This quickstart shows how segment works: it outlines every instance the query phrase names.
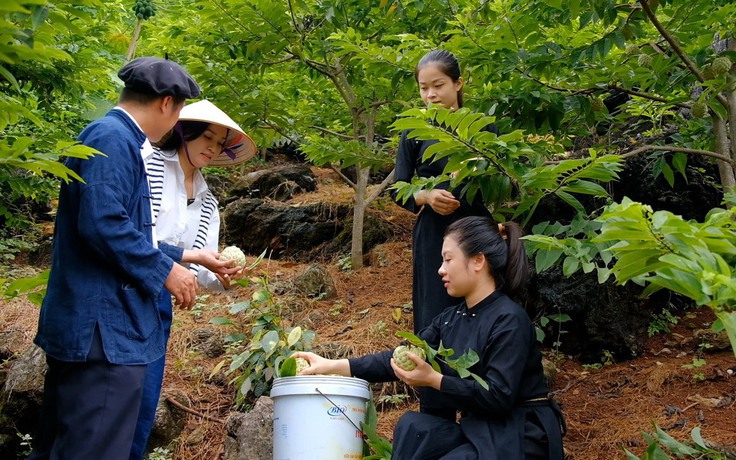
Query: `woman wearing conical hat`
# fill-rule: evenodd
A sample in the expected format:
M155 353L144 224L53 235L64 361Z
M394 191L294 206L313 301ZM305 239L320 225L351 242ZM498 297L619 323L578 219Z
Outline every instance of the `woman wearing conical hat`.
M212 103L205 99L185 106L181 111L179 120L168 138L144 158L148 175L156 240L186 250L203 250L218 251L220 219L217 200L209 189L200 168L214 166L225 167L238 165L253 157L256 152L256 145L237 123ZM142 459L151 430L163 380L164 357L148 366L142 404L130 459ZM199 285L206 289L220 291L231 288L230 276L217 274L200 265L189 264L189 269L196 274ZM171 299L165 292L159 304L159 310L168 338L172 319Z

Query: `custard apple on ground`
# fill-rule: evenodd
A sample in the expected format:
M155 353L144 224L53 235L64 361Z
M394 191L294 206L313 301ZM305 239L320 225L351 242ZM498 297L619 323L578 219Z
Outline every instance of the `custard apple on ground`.
M408 371L410 371L416 368L416 363L408 357L407 353L410 352L418 356L420 359L425 360L426 356L424 350L418 347L412 345L406 346L402 345L394 349L393 358L399 368Z
M234 261L234 266L245 267L246 262L246 258L242 250L235 246L227 246L220 254L220 261Z

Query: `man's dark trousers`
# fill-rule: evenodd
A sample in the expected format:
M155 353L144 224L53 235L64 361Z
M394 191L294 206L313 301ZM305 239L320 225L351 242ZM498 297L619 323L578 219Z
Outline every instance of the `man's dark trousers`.
M130 451L141 399L143 383L147 365L117 365L109 363L104 354L99 330L96 329L87 362L63 362L47 356L48 367L44 388L44 398L39 428L33 440L33 451L28 460L127 460Z

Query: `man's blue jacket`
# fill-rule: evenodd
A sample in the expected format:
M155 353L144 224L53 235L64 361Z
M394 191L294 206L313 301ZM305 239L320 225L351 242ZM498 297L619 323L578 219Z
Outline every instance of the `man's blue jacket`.
M35 343L45 350L47 354L61 361L84 361L89 351L96 324L99 328L106 356L111 363L128 365L151 363L165 353L164 333L157 309L157 302L175 260L181 260L182 250L168 246L160 250L153 247L149 189L140 149L147 136L125 112L113 109L105 116L87 126L78 137L79 141L104 153L88 159L68 158L65 164L81 176L85 182L73 181L61 185L54 235L51 271L46 295L42 304Z

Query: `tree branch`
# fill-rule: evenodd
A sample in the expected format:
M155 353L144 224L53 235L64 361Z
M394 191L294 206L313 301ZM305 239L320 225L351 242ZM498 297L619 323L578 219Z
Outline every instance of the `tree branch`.
M266 119L263 119L263 121L267 126L280 134L286 138L291 142L296 145L300 145L300 142L292 137L284 131L284 130L274 123Z
M698 154L714 158L731 164L736 167L736 161L732 160L728 157L712 151L678 147L668 146L646 145L620 155L621 158L629 158L648 151L665 151L678 152L690 154Z
M251 29L247 27L220 4L217 0L213 0L213 3L227 16L237 25L244 30L251 31Z
M389 174L373 192L367 197L365 201L365 205L367 206L384 191L387 187L393 180L395 173L395 168Z
M177 401L171 397L167 397L165 400L166 402L183 411L205 419L219 423L225 425L225 420L214 417L201 413L182 404Z
M729 84L726 90L729 103L728 107L729 125L730 147L730 155L733 160L736 160L736 68L732 67L727 76L727 80ZM728 40L728 44L727 47L729 51L736 51L736 40L732 38Z
M303 40L303 34L298 25L297 22L293 7L292 1L291 0L287 0L288 5L290 14L295 31L301 35Z
M690 154L697 154L714 158L731 164L736 167L736 160L732 160L729 158L716 152L705 150L668 146L646 145L623 154L618 155L623 159L631 157L650 151L663 151L678 152ZM550 165L559 164L566 160L549 160L542 163L545 165Z
M335 132L319 126L312 125L308 127L319 131L325 134L331 135L345 140L354 140L356 139L352 136L345 134ZM359 136L359 138L363 138L366 136Z
M348 104L349 107L353 108L355 105L356 97L348 81L341 63L340 58L335 58L334 68L336 71L334 80L335 84L345 100Z
M349 186L355 190L357 190L357 185L340 171L334 164L330 163L330 168L338 174Z
M706 80L703 75L692 60L687 55L679 44L679 43L664 27L659 21L651 8L648 0L639 0L645 13L649 19L662 36L665 39L695 77L703 84ZM715 94L716 99L727 109L729 108L728 101L721 94Z
M608 88L629 94L634 96L659 102L667 104L669 103L667 99L659 96L647 93L640 92L624 88L615 84L608 84ZM672 104L678 107L690 109L691 105L683 103Z
M362 107L357 109L358 110L358 114L362 114L364 112L368 109L373 109L378 108L390 102L391 101L385 100L381 100L379 101L375 101L370 104L366 107Z

